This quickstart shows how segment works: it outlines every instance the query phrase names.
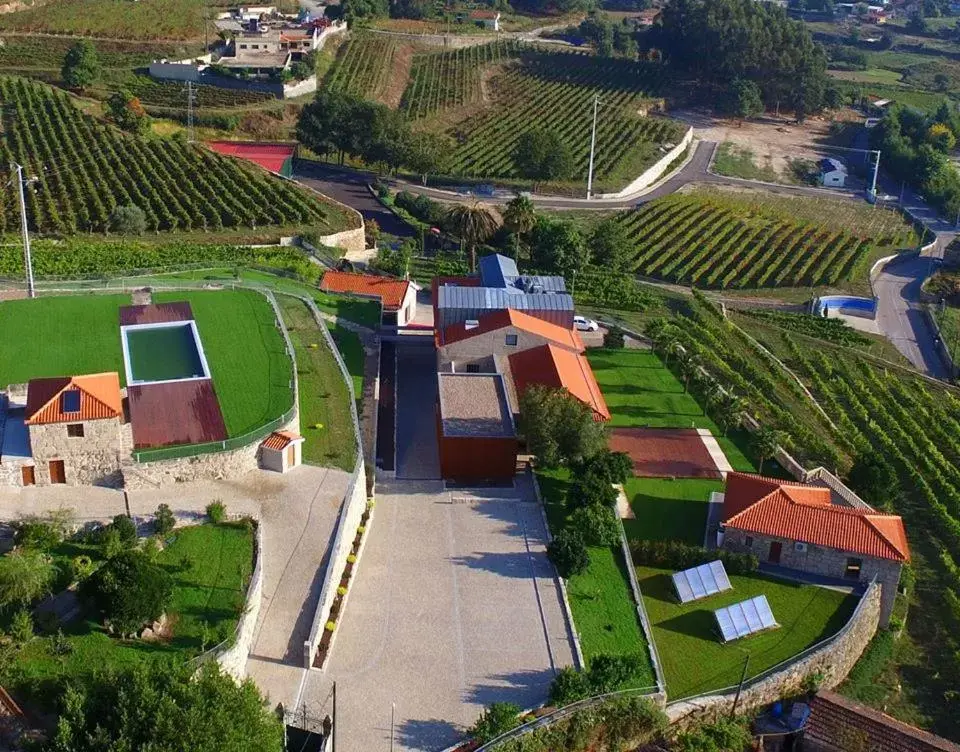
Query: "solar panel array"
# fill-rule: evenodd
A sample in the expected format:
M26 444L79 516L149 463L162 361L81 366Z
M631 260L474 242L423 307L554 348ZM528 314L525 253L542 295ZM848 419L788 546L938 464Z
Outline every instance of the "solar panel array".
M681 603L687 603L721 592L733 589L722 562L718 560L710 562L676 573L672 575L674 586Z
M716 610L714 614L724 642L735 640L768 629L779 626L775 620L765 595L760 595L753 598Z

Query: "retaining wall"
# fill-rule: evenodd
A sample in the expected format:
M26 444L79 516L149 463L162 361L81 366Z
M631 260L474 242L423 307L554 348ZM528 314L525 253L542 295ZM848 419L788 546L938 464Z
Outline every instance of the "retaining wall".
M838 633L801 654L745 684L737 706L738 711L745 711L775 702L781 698L802 693L808 689L811 681L816 681L818 688L833 689L844 680L877 631L880 614L881 588L875 581L867 589L850 619ZM736 686L717 693L669 703L666 710L671 723L699 722L711 721L729 713L736 698Z
M925 305L923 307L924 315L934 334L938 352L943 362L947 367L952 378L956 378L958 371L957 366L949 349L941 333L939 325L934 314L929 306Z
M661 178L664 173L673 162L681 156L691 143L693 136L693 130L691 126L677 145L623 189L617 192L596 195L596 199L612 199L628 197L646 188Z
M240 682L246 675L246 666L252 644L262 602L263 588L263 542L262 525L258 524L255 537L255 565L247 590L244 612L239 621L235 632L233 644L218 655L217 660L223 670Z

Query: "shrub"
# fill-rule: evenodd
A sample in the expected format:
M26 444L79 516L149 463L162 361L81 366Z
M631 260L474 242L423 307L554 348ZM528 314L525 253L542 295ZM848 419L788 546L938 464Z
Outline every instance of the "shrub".
M336 629L336 625L335 621L331 620L330 620L325 623L325 630L331 632L332 632Z
M91 600L106 622L122 634L135 633L145 623L155 620L164 612L172 597L173 583L169 574L139 551L127 550L106 562L82 586L82 593Z
M346 595L348 591L347 587L342 586L338 587L337 592L341 597Z
M9 628L10 636L14 644L18 646L24 645L34 638L34 630L33 621L30 612L26 609L22 608L14 613Z
M721 718L713 723L705 724L693 729L678 734L676 749L680 752L742 752L750 747L752 735L745 720L737 719Z
M52 581L57 570L50 560L41 552L29 549L18 549L0 557L0 607L27 605L48 593Z
M54 523L33 518L26 518L13 523L14 533L14 540L16 545L41 551L48 551L63 541L64 537L64 530Z
M154 522L155 531L158 535L163 536L167 535L175 527L175 517L168 504L160 504L156 510Z
M621 452L614 452L607 449L603 449L588 459L582 468L583 472L589 472L603 478L610 484L622 484L633 475L633 463L628 454Z
M663 541L631 540L629 544L633 561L636 565L641 565L680 570L691 568L708 562L718 560L722 561L728 574L739 575L755 572L759 565L758 558L750 554L741 554L720 549L712 551L675 541Z
M582 534L584 542L588 545L597 546L614 546L620 541L620 528L612 506L593 504L588 506L577 509L569 520L571 528Z
M129 516L121 514L114 517L110 527L116 531L121 541L126 544L131 544L137 539L137 531L136 524Z
M118 531L110 526L107 526L99 537L101 544L101 551L104 557L109 560L115 557L128 549L128 547L122 539Z
M644 670L644 659L638 655L611 655L601 654L593 657L590 662L587 678L591 695L599 695L615 691L638 676Z
M605 348L612 349L622 349L625 345L623 330L616 327L610 327L605 335L603 344Z
M119 205L114 208L109 217L108 222L111 230L124 235L142 235L147 229L147 220L145 212L139 207L134 205Z
M205 509L207 517L209 518L211 522L218 524L224 521L226 516L226 506L222 501L217 500L207 505Z
M607 478L592 469L581 473L576 473L580 478L573 486L565 499L568 507L574 509L596 505L611 506L615 504L617 499L617 491Z
M522 710L517 704L506 702L495 702L486 708L472 727L468 731L469 735L482 744L486 743L518 726L521 722L519 716Z
M582 572L589 566L590 560L582 534L576 530L564 529L559 532L547 546L548 557L556 568L559 575L565 579Z
M74 581L82 581L91 575L94 569L93 563L90 557L86 555L78 555L71 560L71 574Z
M551 684L549 694L549 700L552 705L559 707L567 705L590 696L591 692L589 683L586 674L568 666L560 670Z

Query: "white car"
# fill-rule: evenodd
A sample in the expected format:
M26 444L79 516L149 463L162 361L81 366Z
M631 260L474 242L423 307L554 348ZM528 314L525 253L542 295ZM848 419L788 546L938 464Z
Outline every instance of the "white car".
M599 324L594 320L581 316L574 316L574 326L577 331L599 331Z

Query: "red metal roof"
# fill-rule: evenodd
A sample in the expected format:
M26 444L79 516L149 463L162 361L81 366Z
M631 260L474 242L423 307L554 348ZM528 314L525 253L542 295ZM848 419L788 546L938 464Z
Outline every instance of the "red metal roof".
M410 286L410 281L380 276L336 271L328 271L324 275L320 285L320 289L329 292L367 295L380 298L385 310L397 310L401 308Z
M134 305L121 307L119 313L121 326L158 323L169 323L193 320L194 316L189 302L181 301L180 302L156 303L145 305Z
M197 379L128 387L129 408L135 450L172 445L202 443L225 440L228 436L227 431L212 381L208 379Z
M281 172L286 160L291 158L295 152L296 146L289 144L219 141L212 141L205 144L212 150L221 154L241 158L253 162L270 171L276 173Z
M598 421L610 420L610 414L598 384L587 360L582 354L549 344L510 355L509 364L516 391L519 397L530 386L537 384L555 388L564 388L572 395L589 406L594 411L594 419Z
M32 425L116 418L123 414L119 377L116 371L89 375L35 379L28 383L25 423ZM79 393L79 411L65 412L63 394L71 392Z
M262 443L262 447L274 450L281 451L291 444L298 441L302 442L304 439L297 434L289 431L276 431L268 436Z
M726 526L747 532L798 541L895 561L909 561L910 555L902 520L899 516L882 514L869 510L832 504L828 488L773 479L731 471L727 476L723 515Z
M863 740L856 748L874 752L960 752L960 746L945 739L897 720L883 713L831 692L821 690L811 701L811 714L804 731L804 739L821 749L833 752L849 752L848 740Z
M442 330L442 344L449 344L509 326L540 336L566 348L582 353L585 349L582 340L577 332L514 309L506 309L489 313L479 317L478 326L468 328L463 322L449 326Z

